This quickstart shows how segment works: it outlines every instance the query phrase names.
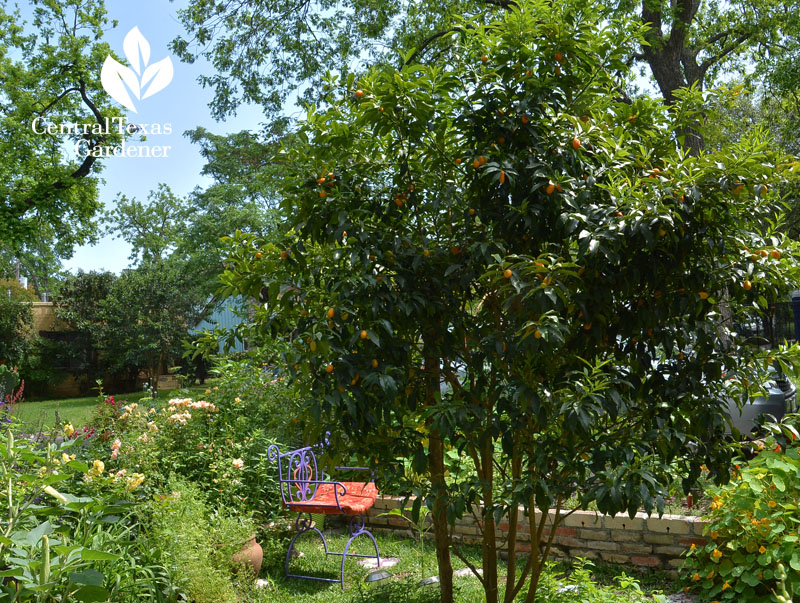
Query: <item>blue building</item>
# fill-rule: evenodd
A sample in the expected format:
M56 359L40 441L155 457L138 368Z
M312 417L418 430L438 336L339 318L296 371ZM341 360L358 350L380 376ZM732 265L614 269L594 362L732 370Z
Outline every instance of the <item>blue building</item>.
M193 334L207 330L213 330L217 327L232 331L246 320L247 308L247 302L240 296L229 298L221 302L214 298L208 302L207 310L194 328L189 331ZM230 349L226 349L226 342L220 340L218 354L242 352L247 349L246 343L237 338Z

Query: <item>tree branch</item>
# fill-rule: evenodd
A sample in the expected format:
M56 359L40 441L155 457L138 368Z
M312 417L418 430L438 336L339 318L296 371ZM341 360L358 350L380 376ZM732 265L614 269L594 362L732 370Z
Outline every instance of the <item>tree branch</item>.
M738 36L733 42L723 49L717 54L710 57L703 61L700 66L701 78L709 68L720 61L733 52L752 36L752 33L746 33Z
M659 10L650 10L647 5L649 0L643 0L642 3L641 19L643 23L649 23L652 28L645 33L645 36L649 41L650 39L660 41L663 39L662 25L663 26L661 11Z
M475 576L477 576L481 583L485 586L485 580L481 573L482 572L461 553L455 544L452 548L454 554L472 571Z
M42 116L55 106L59 101L72 92L80 91L80 87L73 87L65 90L60 94L50 103L46 106L40 111L34 111L35 114Z
M484 0L485 3L490 5L495 6L508 10L518 6L517 2L513 0Z
M97 107L89 97L86 89L86 85L84 80L80 78L79 83L81 96L84 102L94 115L98 123L105 128L105 121L104 117ZM90 173L91 169L97 158L92 156L90 152L76 171L70 175L72 179L77 179L85 177ZM104 136L99 136L98 143L104 140Z
M454 32L460 31L460 28L453 28L433 34L425 39L409 58L403 63L403 66L413 63L417 58L420 55L426 50L429 45L438 39Z

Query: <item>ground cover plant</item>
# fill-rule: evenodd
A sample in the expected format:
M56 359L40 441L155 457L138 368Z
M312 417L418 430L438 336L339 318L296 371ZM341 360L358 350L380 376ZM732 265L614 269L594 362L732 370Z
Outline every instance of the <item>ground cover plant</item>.
M6 424L0 446L0 477L4 491L8 492L1 513L0 555L3 583L0 587L0 597L8 601L101 600L136 601L144 599L156 599L170 590L164 567L150 548L142 546L142 533L135 516L135 507L143 477L136 474L109 476L101 460L87 458L82 438L55 437L26 439L14 421Z
M800 477L800 446L796 426L800 417L788 414L781 425L772 426L773 434L758 444L755 456L751 460L737 459L734 477L730 484L710 491L713 501L707 517L709 522L704 532L710 540L702 547L691 546L684 569L688 584L705 598L723 601L759 602L792 600L795 593L800 593L800 553L798 531L800 524Z
M485 508L480 580L488 603L534 600L550 546L516 564L515 547L517 509L560 507L574 494L605 513L661 511L676 467L685 494L706 468L712 481L726 482L733 451L725 439L728 399L747 400L759 393L770 361L791 368L794 352L765 353L738 338L733 326L784 295L797 279L793 244L780 234L772 217L780 211L779 187L793 168L762 136L748 137L715 153L693 155L684 145L688 130L701 130L709 100L696 90L682 91L671 108L644 98L625 103L614 73L625 71L624 57L639 43L642 30L624 23L605 23L584 4L517 3L496 25L469 22L451 35L453 61L447 68L408 64L399 69L377 69L361 80L328 78L324 106L313 108L279 159L287 164L283 208L290 230L279 246L242 233L232 237L223 290L265 301L255 309L252 329L241 337L256 341L284 340L286 348L276 360L307 387L308 412L345 455L356 451L379 470L384 484L419 495L431 511L444 602L452 601L451 556L462 554L450 541L448 525L476 502ZM494 524L506 514L511 526L509 572L519 578L500 585ZM715 104L735 97L735 90L714 90ZM531 539L539 541L547 527L544 514Z

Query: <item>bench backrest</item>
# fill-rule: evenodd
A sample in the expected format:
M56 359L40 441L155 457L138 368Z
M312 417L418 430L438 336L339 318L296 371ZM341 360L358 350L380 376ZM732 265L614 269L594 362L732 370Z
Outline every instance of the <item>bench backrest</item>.
M268 447L268 454L270 461L278 463L281 494L284 505L291 502L300 502L313 499L319 484L311 482L324 479L319 476L315 454L312 446L302 448L287 452L281 454L278 445L274 444Z

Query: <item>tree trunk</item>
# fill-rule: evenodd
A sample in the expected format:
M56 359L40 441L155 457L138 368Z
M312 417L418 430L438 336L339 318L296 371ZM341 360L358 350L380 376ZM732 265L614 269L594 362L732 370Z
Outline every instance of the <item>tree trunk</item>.
M449 526L447 516L447 497L445 477L444 452L444 444L438 429L431 429L429 436L429 465L434 502L432 512L432 518L442 603L454 603L453 592L453 573L450 554L450 541ZM426 405L435 406L440 384L440 359L425 356L425 367L427 376L426 385Z
M491 437L486 434L486 441L481 445L482 453L481 463L483 474L482 478L485 484L482 496L485 514L484 519L482 550L482 557L484 577L484 589L487 603L498 603L498 591L496 525L492 509L493 505L493 475L494 471L493 458L493 447ZM491 416L491 407L486 415Z
M642 56L647 63L656 81L663 98L667 105L673 105L676 100L675 91L696 83L702 90L704 70L696 63L697 54L687 47L687 33L699 7L699 0L685 0L679 4L673 3L674 11L669 32L662 32L662 15L657 4L652 4L647 0L643 0L641 18L643 23L650 24L652 28L644 34L645 40L648 44L642 47ZM684 138L683 147L696 157L704 147L704 140L698 132L690 127L677 133Z
M519 507L515 502L509 510L508 552L507 573L506 587L503 602L506 603L513 603L515 596L517 580L516 578L517 558L516 554L517 534L517 527L519 516ZM519 444L515 437L513 448L511 464L512 478L512 485L516 486L521 478L521 458L519 452ZM535 554L535 547L532 543L531 548L531 555Z
M449 526L447 518L447 502L444 472L444 447L438 433L431 433L429 449L430 455L431 479L434 496L434 502L432 516L442 603L454 603L453 594L453 573L450 554L450 541Z
M483 447L483 465L484 475L487 485L483 492L483 506L485 513L483 520L483 589L486 596L486 603L497 603L498 592L497 587L497 527L494 521L494 514L492 510L494 503L492 487L494 468L492 461L491 439L487 438L487 442Z

